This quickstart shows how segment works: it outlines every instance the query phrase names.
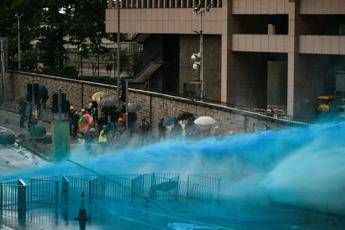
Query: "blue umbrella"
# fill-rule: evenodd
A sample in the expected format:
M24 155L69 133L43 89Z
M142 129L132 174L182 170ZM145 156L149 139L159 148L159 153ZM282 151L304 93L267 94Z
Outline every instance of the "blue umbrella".
M163 126L166 126L164 127L174 125L177 123L177 118L175 117L170 117L166 119L165 118L163 122Z

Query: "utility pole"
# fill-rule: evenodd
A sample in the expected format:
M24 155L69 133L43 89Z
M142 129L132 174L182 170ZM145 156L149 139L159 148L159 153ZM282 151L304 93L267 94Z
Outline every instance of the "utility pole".
M60 88L58 91L58 120L61 121L62 119L62 91Z
M18 71L22 70L21 69L21 52L20 31L20 19L22 15L19 15L18 12L15 16L17 17L17 40L18 56L17 54L18 58Z
M5 103L7 101L6 96L5 87L6 89L5 84L5 57L4 40L2 39L1 38L0 43L1 48L0 46L1 51L0 49L1 59L1 74L2 80L1 85L2 87L1 92L2 90L3 101L1 102Z
M125 104L126 120L126 130L128 130L128 95L129 97L128 92L128 79L125 80L126 92L126 99Z
M204 66L203 46L203 15L205 12L206 11L201 11L200 14L200 41L199 45L200 59L200 80L201 84L200 95L200 99L203 100L205 95L204 92Z
M120 16L121 0L115 0L117 4L117 89L118 109L120 110L121 105L120 100L120 92L119 88L120 82L120 67L121 69L120 60L120 51L121 47L120 40ZM115 71L114 72L115 74Z
M193 54L192 59L193 60L199 59L199 61L194 63L194 64L199 65L199 72L200 90L200 99L203 100L205 96L204 76L204 54L203 50L204 42L203 27L204 21L203 23L204 18L203 18L205 13L209 11L212 6L210 3L206 8L202 8L202 5L200 4L194 8L194 13L195 11L196 15L200 15L200 30L201 31L197 32L200 36L199 47L199 53L197 54Z
M31 121L31 130L32 142L32 146L35 146L35 136L34 129L36 121L36 117L34 116L36 116L35 95L34 78L33 76L32 79L32 95L31 108L31 112L30 110L31 114L30 113Z

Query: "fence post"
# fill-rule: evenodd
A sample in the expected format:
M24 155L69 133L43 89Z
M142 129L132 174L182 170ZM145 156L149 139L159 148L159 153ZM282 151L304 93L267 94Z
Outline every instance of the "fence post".
M67 177L65 176L62 177L61 186L61 199L64 204L67 204L69 201L69 183L70 183Z
M68 223L69 219L69 204L68 206L69 200L69 185L70 183L67 177L66 176L62 176L61 185L61 201L63 205L62 213L62 217L65 222Z
M150 200L151 199L155 199L156 196L156 192L155 188L156 184L156 180L155 173L152 173L151 180L151 187L149 193Z
M3 183L0 183L0 218L2 218L2 213L3 215L2 211L3 213Z
M102 194L102 199L105 199L106 197L106 182L104 177L100 178L101 180L101 184L102 192L101 190Z
M187 178L187 188L186 197L189 198L190 194L190 175L188 175Z
M135 185L134 180L136 179L131 179L131 202L135 201L134 200L135 191L134 193L135 190L134 185L135 187L134 183Z
M18 221L20 225L25 225L26 219L26 212L27 208L26 204L26 186L25 182L21 179L20 180L19 178L17 186L18 185L17 190L18 188L17 195L17 201Z
M220 177L218 178L217 179L217 196L216 194L217 198L216 199L218 203L220 200L220 191L221 181L221 177Z
M179 195L179 176L177 176L177 182L176 180L177 184L175 190L175 199L177 202Z
M89 198L89 202L90 204L92 200L92 196L96 196L94 195L95 191L94 193L96 187L95 184L97 177L89 179L88 184L88 192Z
M54 181L55 185L55 199L56 207L59 203L59 181L55 180L57 181Z

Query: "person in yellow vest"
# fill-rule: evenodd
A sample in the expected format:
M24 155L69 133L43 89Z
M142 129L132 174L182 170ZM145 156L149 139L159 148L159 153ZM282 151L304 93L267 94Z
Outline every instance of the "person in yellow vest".
M103 126L103 128L100 133L99 135L99 139L98 140L100 144L105 145L108 143L107 131L107 127L105 126Z

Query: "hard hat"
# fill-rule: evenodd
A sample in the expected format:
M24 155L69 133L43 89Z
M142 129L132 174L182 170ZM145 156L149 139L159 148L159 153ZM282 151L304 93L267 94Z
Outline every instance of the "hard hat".
M81 110L82 113L85 113L86 111L83 107Z
M72 106L70 106L70 110L74 110L74 107Z

